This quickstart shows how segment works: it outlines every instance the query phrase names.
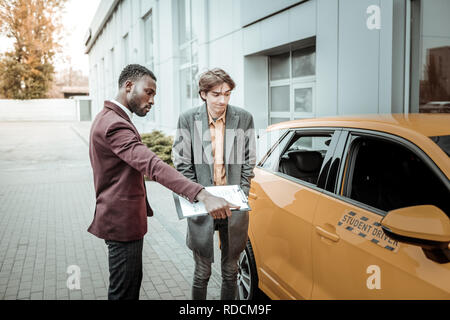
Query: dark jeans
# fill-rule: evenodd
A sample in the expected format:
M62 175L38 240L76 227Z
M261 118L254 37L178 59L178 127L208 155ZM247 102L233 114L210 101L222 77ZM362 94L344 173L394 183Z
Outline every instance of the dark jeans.
M123 242L108 240L104 240L108 247L109 259L109 269L110 275L109 279L108 300L139 300L139 294L143 275L142 268L142 261L143 239L133 241Z
M215 225L219 231L219 233L221 244L221 271L222 275L221 296L221 300L235 300L237 297L237 281L238 267L237 263L239 257L231 257L228 253L228 225L227 218L223 220L216 220ZM192 290L192 300L206 300L207 294L207 288L211 272L211 267L212 259L203 257L194 251L193 254L195 265L194 276Z

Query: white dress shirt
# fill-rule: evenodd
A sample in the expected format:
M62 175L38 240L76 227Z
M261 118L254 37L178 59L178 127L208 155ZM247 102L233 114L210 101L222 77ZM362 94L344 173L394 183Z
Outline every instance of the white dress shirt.
M131 121L132 118L132 112L127 108L123 105L115 100L111 99L110 101L112 102L121 108L128 116Z

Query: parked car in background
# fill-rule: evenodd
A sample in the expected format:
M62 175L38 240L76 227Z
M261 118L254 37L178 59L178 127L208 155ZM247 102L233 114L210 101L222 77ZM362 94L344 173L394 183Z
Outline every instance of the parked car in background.
M428 103L419 107L419 112L422 113L450 113L450 101L431 101L433 102L428 102Z
M285 130L283 134L256 166L249 197L251 207L248 245L239 262L239 293L241 299L252 299L259 289L272 299L450 299L450 115L412 114L382 115L296 120L270 126L269 131Z

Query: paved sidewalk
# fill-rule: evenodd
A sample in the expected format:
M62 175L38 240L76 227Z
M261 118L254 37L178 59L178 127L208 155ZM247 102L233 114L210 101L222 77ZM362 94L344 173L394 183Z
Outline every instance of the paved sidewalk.
M0 299L106 299L108 282L107 248L104 242L86 231L93 218L95 198L87 145L90 123L75 123L71 122L7 123L0 123ZM170 191L155 182L147 182L148 198L156 214L148 220L148 232L145 238L143 252L143 280L140 299L189 299L193 272L192 252L185 246L186 221L178 221ZM70 265L79 266L81 274L80 290L69 290L67 286L68 275L67 270ZM208 299L218 299L220 295L218 270L214 269L208 292ZM216 249L216 261L219 256Z

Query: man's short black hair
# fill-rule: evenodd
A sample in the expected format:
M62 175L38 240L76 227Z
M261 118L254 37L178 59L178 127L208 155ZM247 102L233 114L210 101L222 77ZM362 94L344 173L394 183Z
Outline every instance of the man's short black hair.
M127 80L134 81L136 81L141 78L145 76L149 76L156 82L157 80L153 72L141 65L137 64L130 64L125 67L122 71L119 78L119 87L120 89Z

